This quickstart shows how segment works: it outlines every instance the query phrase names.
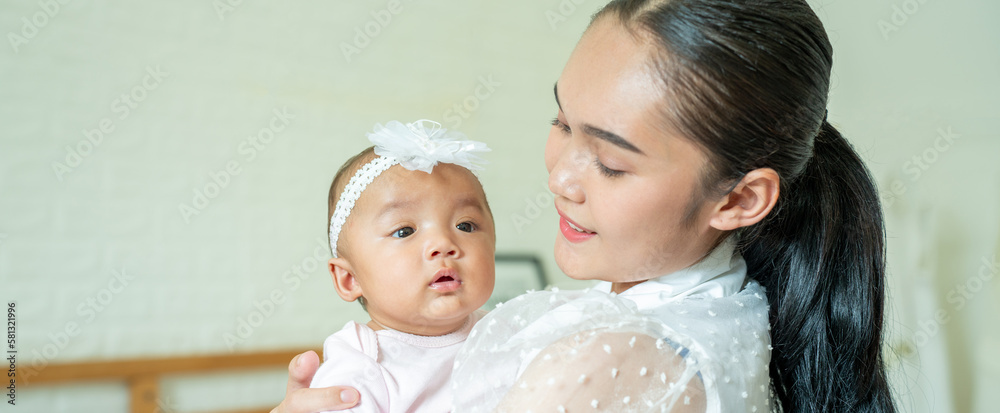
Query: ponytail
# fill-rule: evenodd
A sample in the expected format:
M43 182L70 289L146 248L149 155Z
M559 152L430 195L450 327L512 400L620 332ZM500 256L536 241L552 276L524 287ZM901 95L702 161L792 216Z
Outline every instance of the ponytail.
M741 248L747 263L749 276L762 284L767 291L773 350L770 371L772 386L783 412L894 412L881 351L883 316L885 259L883 218L876 188L871 175L851 145L834 127L824 120L813 146L813 155L800 176L783 186L777 205L768 218L742 235Z

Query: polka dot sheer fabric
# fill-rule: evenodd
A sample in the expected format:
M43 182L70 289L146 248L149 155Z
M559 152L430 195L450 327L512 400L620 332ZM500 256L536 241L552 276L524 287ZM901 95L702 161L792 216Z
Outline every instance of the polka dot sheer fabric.
M740 292L722 297L685 297L640 310L630 298L598 290L533 292L517 297L488 314L473 330L456 359L452 378L455 412L718 412L764 412L770 409L768 365L770 356L767 305L762 286L751 281Z

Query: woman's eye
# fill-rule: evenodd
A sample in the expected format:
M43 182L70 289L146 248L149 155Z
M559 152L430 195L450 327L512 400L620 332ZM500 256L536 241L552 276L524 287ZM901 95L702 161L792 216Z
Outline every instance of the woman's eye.
M413 234L416 231L411 227L404 227L395 231L392 235L393 237L400 238L405 238Z
M457 225L456 226L457 229L464 232L472 232L476 229L476 225L474 223L468 222L464 222Z
M552 125L555 126L559 127L563 132L567 134L571 133L571 130L568 125L567 125L563 123L557 118L553 118L551 122Z
M599 159L600 158L595 158L595 163L600 172L606 176L610 178L618 177L626 173L623 171L611 169L604 165Z

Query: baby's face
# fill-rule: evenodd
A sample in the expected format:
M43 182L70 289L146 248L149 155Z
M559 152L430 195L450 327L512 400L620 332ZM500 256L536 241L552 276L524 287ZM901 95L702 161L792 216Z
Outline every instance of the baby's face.
M367 303L367 310L372 319L389 328L420 335L440 335L460 327L468 315L483 305L492 293L495 275L495 230L482 187L472 173L465 168L449 164L438 164L431 174L407 170L397 165L384 172L362 193L342 233L342 246Z

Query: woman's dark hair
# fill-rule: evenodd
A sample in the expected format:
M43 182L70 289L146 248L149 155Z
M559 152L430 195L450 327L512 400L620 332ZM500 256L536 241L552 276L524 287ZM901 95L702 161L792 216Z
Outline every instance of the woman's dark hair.
M776 206L762 222L736 233L750 276L766 287L770 310L772 353L770 373L776 412L894 412L883 361L882 342L884 291L884 228L880 203L872 177L854 149L838 131L825 120L833 50L821 22L804 0L615 0L594 17L614 16L640 40L654 42L658 47L650 67L657 72L664 93L663 118L668 127L698 144L709 157L709 167L701 173L704 197L723 195L750 170L770 167L780 175L780 194Z

